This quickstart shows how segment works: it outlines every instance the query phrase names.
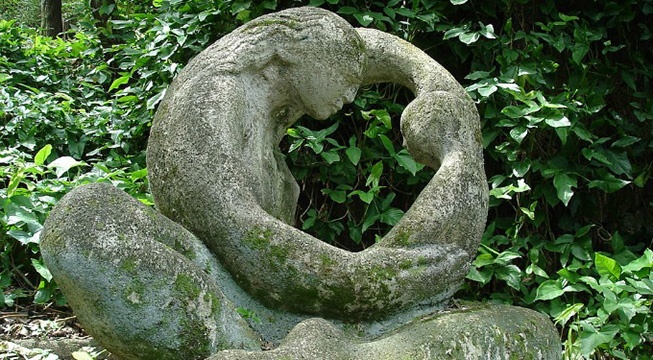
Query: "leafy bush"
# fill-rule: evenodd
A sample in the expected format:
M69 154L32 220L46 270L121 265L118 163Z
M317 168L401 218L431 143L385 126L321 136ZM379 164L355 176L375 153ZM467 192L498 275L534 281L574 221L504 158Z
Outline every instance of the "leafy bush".
M353 251L361 250L373 244L398 222L424 186L433 175L433 171L414 161L407 151L397 144L401 139L398 120L404 106L385 99L378 90L395 91L390 85L361 92L353 104L344 107L344 111L331 118L327 128L319 130L310 130L316 126L315 120L307 118L288 131L288 165L304 190L299 203L298 220L302 229L322 240Z
M46 216L56 201L72 188L86 182L110 181L148 202L143 153L128 154L135 148L129 141L133 138L132 128L122 119L123 110L116 106L114 100L107 98L103 86L112 79L104 67L98 66L97 41L80 32L71 40L42 38L35 30L17 26L15 22L0 20L0 46L3 50L0 60L0 120L3 136L0 140L0 222L3 231L0 235L0 288L3 292L0 305L12 306L18 298L27 297L38 303L50 301L53 294L59 302L63 302L49 273L40 260L38 246L39 234Z
M152 114L171 80L192 56L232 28L265 12L306 4L329 8L356 25L374 27L397 34L424 49L453 73L466 87L481 113L491 209L482 245L459 297L527 306L549 315L558 325L565 344L565 358L649 358L653 350L651 311L653 286L651 242L653 238L653 119L651 27L647 20L653 12L652 0L558 2L529 0L364 2L351 0L272 1L196 1L160 0L145 4L118 1L99 10L110 19L105 24L95 21L88 8L66 40L41 38L35 31L7 22L0 23L0 125L3 133L0 160L1 286L6 306L22 297L43 301L60 298L38 256L38 232L49 209L72 187L89 181L111 181L149 204L143 154ZM326 122L303 119L291 129L281 146L303 191L299 201L298 226L326 241L351 250L365 249L397 222L433 173L414 162L401 146L397 118L411 97L404 89L386 84L360 90L357 100Z
M22 25L36 28L40 26L40 0L4 0L0 5L0 20L16 20Z

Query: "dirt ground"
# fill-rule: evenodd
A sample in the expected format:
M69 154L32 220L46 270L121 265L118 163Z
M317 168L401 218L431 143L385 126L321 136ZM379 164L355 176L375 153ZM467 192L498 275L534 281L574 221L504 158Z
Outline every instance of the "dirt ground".
M39 305L21 306L17 305L11 308L0 309L0 359L61 360L75 359L74 360L106 359L108 354L100 349L85 332L69 308L58 308L51 305Z

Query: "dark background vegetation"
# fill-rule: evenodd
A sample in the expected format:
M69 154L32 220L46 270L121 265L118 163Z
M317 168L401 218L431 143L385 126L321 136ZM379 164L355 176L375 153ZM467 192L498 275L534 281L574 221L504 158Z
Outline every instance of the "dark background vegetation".
M461 299L508 303L532 308L549 315L559 328L566 359L589 358L648 359L653 351L652 307L653 299L653 179L653 81L652 1L453 0L393 1L386 2L346 0L264 1L155 0L147 3L119 0L63 1L62 34L46 36L38 1L4 0L0 5L0 143L0 307L66 302L38 255L39 232L49 210L69 189L87 182L108 181L150 205L144 156L151 118L168 84L190 58L236 26L267 12L303 5L319 6L337 12L355 26L374 27L398 35L423 49L450 70L477 103L482 120L486 167L490 191L490 211L482 245L464 286L457 295ZM357 100L325 123L303 118L288 134L281 146L302 189L296 225L325 241L356 252L371 245L399 220L434 172L414 162L402 146L397 120L412 94L391 84L359 90Z

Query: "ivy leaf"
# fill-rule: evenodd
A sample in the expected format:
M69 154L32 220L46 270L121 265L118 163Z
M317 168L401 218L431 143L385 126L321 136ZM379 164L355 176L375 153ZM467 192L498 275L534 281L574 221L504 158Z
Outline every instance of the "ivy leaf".
M50 272L39 260L32 258L31 261L34 268L48 283L52 280L52 275Z
M109 88L109 91L113 90L119 87L124 84L128 83L130 79L130 75L128 74L126 75L124 75L118 78L113 81Z
M577 187L577 180L568 175L564 173L558 173L554 176L554 180L553 182L556 189L558 198L567 206L570 200L574 194L572 187Z
M635 260L624 266L622 270L630 272L635 272L639 271L644 268L653 268L653 251L650 249L646 249L641 257Z
M615 192L619 190L631 182L626 180L620 179L609 173L605 172L605 173L602 177L602 179L590 181L588 185L590 189L591 188L598 188L606 192L606 193L610 193Z
M399 165L410 172L414 176L415 176L421 165L414 161L410 154L404 149L396 154L395 158Z
M505 281L507 285L516 290L520 290L521 276L521 270L515 265L508 265L499 267L495 270L495 274L498 279Z
M618 175L625 175L630 176L632 171L632 166L625 151L619 151L609 150L602 148L597 148L592 154L593 157L609 166L609 170Z
M476 267L472 267L466 277L466 278L480 283L484 285L488 283L491 279L493 274L493 270L489 268L479 271Z
M348 158L353 165L358 165L359 162L361 157L361 149L355 146L350 146L352 147L347 148L345 152Z
M372 23L374 19L370 15L366 14L363 14L357 13L353 15L362 26L365 27Z
M527 135L528 133L528 128L525 126L518 126L510 130L510 135L517 143L521 144L521 143Z
M609 324L604 326L598 331L592 327L588 326L583 331L580 336L580 344L581 352L588 355L593 352L595 348L602 344L610 342L614 337L619 330L619 326L616 324Z
M335 162L340 161L340 155L335 152L330 151L326 151L321 153L320 154L328 164L332 164Z
M322 193L329 196L334 202L341 204L345 203L347 197L346 192L347 191L339 190L325 189L327 188L323 189L322 188Z
M479 40L480 36L480 34L476 32L471 32L467 33L464 33L459 36L460 41L468 45L472 44Z
M457 27L459 28L453 28L446 31L443 36L443 39L446 40L456 37L458 37L464 33L466 32L465 28Z
M381 134L380 133L379 138L380 138L382 143L385 148L390 154L392 156L396 155L395 154L395 150L391 140L385 135Z
M497 86L493 84L489 84L489 85L484 86L477 89L478 93L482 96L484 97L488 97L492 94L498 90L498 88Z
M350 196L357 195L360 199L362 201L366 203L366 204L370 204L374 198L374 192L372 191L366 192L359 190L355 190L348 195Z
M634 136L624 136L612 144L611 147L626 147L638 142L642 139Z
M367 217L363 223L361 228L361 232L363 233L371 226L375 224L379 217L378 213L377 215L369 216Z
M576 303L572 305L570 305L563 311L558 315L556 316L554 320L555 320L556 324L560 324L564 326L564 325L584 307L584 303Z
M493 262L493 263L501 265L506 265L511 261L514 259L522 257L521 256L521 255L513 251L505 251L501 253L500 253Z
M69 156L64 156L58 158L50 163L47 167L50 168L56 168L55 172L58 178L59 178L65 173L72 168L80 166L85 165L85 163L77 160Z
M340 14L347 15L355 14L360 12L357 8L349 6L343 6L338 9L338 13ZM323 4L325 0L311 0L310 6L319 6ZM316 3L320 3L316 5L313 5L314 2Z
M581 65L582 60L585 56L589 50L590 46L586 43L578 43L574 45L572 52L572 58L574 62L578 65Z
M488 39L496 39L496 36L494 32L494 28L492 24L484 25L481 23L479 23L481 26L480 34Z
M572 125L568 118L565 116L563 116L557 119L545 119L545 123L554 128L564 127L568 127Z
M406 8L402 8L404 7L397 9L396 8L396 13L405 17L409 18L413 18L415 17L415 13L412 11Z
M52 149L52 145L48 144L47 144L35 155L34 160L35 165L38 166L43 165L48 157L51 153Z
M559 297L563 295L565 291L562 288L558 281L554 280L547 280L540 284L540 285L536 291L535 301L540 300L551 300Z
M157 94L152 97L148 99L146 105L148 110L150 110L154 109L163 98L165 96L166 90L163 90Z
M84 351L78 351L71 353L72 357L76 360L94 360L94 358L88 353Z
M381 222L391 226L394 226L403 217L404 213L401 209L395 208L391 208L386 211L380 215L379 219Z
M620 277L622 270L619 264L613 259L607 256L601 254L597 252L595 255L595 260L594 260L597 271L601 276L611 276L617 279Z
M7 236L8 235L17 240L23 245L26 245L30 243L34 243L38 244L39 242L40 236L40 232L33 233L33 234L20 230L11 230L7 232ZM32 220L36 221L36 219Z
M379 161L375 164L374 164L371 170L366 182L366 186L373 184L374 187L378 186L381 176L383 172L383 161Z

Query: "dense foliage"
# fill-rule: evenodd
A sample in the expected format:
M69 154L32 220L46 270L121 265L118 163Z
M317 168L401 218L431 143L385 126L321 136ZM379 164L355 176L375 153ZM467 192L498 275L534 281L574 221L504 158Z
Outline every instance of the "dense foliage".
M38 255L38 235L48 211L71 188L87 182L110 181L150 205L144 159L145 144L152 115L172 78L193 55L236 26L266 12L299 5L322 6L338 13L355 25L379 28L412 41L449 69L466 87L481 112L491 209L482 245L459 298L509 303L533 308L549 315L560 328L566 358L649 358L653 350L653 253L650 249L653 238L653 49L650 17L653 12L652 0L554 2L550 0L357 1L353 0L259 1L155 0L151 2L106 1L96 12L108 20L102 23L84 3L70 2L79 16L69 20L74 28L60 39L46 38L14 21L0 21L0 202L0 290L0 305L11 306L19 301L64 301ZM304 118L290 130L281 146L303 191L297 225L323 240L354 251L368 247L398 221L433 173L414 161L402 147L397 118L411 97L407 90L388 84L361 90L355 102L324 123Z

